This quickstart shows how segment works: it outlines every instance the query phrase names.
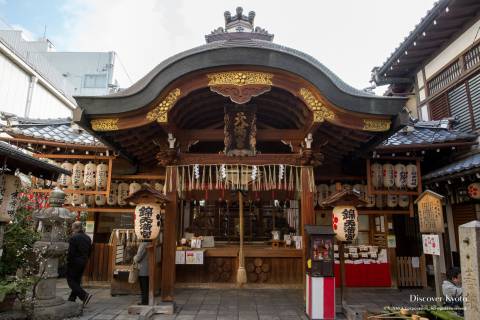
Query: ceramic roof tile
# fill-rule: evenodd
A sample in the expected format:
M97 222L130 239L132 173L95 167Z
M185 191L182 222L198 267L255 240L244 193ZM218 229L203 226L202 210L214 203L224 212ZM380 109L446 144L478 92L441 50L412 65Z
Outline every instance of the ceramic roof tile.
M423 180L425 181L434 179L450 175L477 168L480 168L480 154L475 154L469 156L465 158L452 163L438 169L423 176Z

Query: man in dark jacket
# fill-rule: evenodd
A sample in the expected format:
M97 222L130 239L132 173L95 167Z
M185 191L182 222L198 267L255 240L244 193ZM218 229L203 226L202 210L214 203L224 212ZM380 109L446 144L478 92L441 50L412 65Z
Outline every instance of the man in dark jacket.
M81 279L91 251L91 240L89 236L85 234L81 221L77 221L72 224L72 235L69 241L69 246L67 258L67 272L66 276L68 285L72 291L69 297L68 301L75 301L78 296L83 303L85 307L93 295L87 293L81 286Z

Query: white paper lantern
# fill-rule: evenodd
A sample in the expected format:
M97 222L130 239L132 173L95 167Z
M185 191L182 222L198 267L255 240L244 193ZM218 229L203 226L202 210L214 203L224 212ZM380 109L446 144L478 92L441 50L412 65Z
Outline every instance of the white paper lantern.
M57 181L60 186L65 187L71 186L72 182L72 179L70 175L62 174L61 174L58 179ZM67 161L61 164L61 168L62 168L70 172L72 172L73 166L72 164Z
M394 173L395 185L396 187L401 189L406 188L407 180L407 173L405 165L404 165L400 163L398 164L396 164L394 168Z
M394 194L388 194L387 197L387 205L389 208L393 208L397 207L398 203L398 196Z
M86 164L84 170L84 178L83 183L84 181L84 186L88 188L92 188L95 187L96 180L95 175L96 177L96 166L94 163L90 162Z
M96 185L98 190L100 190L106 188L107 184L107 179L108 167L106 164L102 163L101 163L96 166Z
M79 187L83 186L83 180L85 165L77 161L73 166L72 173L72 186L75 187Z
M161 208L159 204L155 203L145 203L143 204L138 204L135 209L135 234L139 240L153 240L157 238L159 234L160 230L160 224L161 222L160 218Z
M15 215L18 205L18 195L21 190L21 181L19 177L12 175L2 175L0 179L0 202L1 200L0 209L0 214L3 215L8 214L11 218Z
M111 206L116 205L117 203L117 197L118 187L118 183L114 182L112 182L110 186L110 192L107 198L107 204Z
M85 198L85 203L89 206L93 206L95 203L95 195L86 195Z
M467 190L468 196L473 199L480 199L480 183L472 183L468 185Z
M133 195L136 192L140 190L141 190L141 185L138 183L134 181L135 182L130 183L129 188L129 196Z
M358 213L357 209L353 206L337 206L333 208L332 221L333 230L336 234L337 241L352 241L356 239L358 235Z
M376 207L380 209L385 207L385 196L383 195L376 195L375 202Z
M129 186L127 183L123 182L118 185L117 194L117 196L118 204L121 206L127 205L126 204L125 198L127 198L129 193Z
M393 165L389 163L385 163L383 166L383 185L385 188L389 188L393 187L395 183L394 174L394 167Z
M371 172L372 184L374 188L379 188L383 186L383 166L379 163L373 163L371 166Z
M102 206L106 204L106 196L101 194L97 194L99 195L95 195L95 204L98 206Z
M72 203L76 205L80 205L84 203L85 201L85 196L83 194L79 193L74 193L72 197ZM74 189L81 190L81 188L80 188L76 188Z
M400 195L398 198L398 203L399 207L403 208L407 208L409 205L410 200L408 195Z
M411 189L413 189L417 188L418 184L418 177L417 166L413 164L409 164L406 166L407 176L407 187Z
M140 190L141 190L141 185L138 183L134 181L135 182L130 183L129 187L129 191L128 195L130 196L134 194L136 192ZM129 204L132 206L135 205L134 203L130 202Z

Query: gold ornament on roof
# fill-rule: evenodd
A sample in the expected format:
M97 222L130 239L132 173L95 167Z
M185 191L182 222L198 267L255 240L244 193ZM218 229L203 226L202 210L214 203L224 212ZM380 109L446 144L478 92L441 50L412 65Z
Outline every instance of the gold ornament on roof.
M119 118L110 118L108 119L95 119L91 120L90 125L91 123L92 130L97 131L113 131L118 130L118 126Z
M161 101L152 111L148 112L147 117L146 115L147 120L152 121L156 121L160 123L164 123L168 122L168 112L174 105L181 94L181 89L177 88L168 93L164 100Z
M390 120L380 119L364 119L363 121L364 123L363 130L367 131L378 132L388 131L389 130L391 125L391 121Z
M335 117L335 113L331 110L315 97L311 91L305 88L301 88L299 92L304 101L307 105L310 110L313 111L314 117L314 122L323 122L326 120L333 120Z
M209 74L207 76L209 80L208 86L227 85L243 86L248 85L273 85L272 81L273 75L268 73L247 71L240 71L236 72L224 72Z

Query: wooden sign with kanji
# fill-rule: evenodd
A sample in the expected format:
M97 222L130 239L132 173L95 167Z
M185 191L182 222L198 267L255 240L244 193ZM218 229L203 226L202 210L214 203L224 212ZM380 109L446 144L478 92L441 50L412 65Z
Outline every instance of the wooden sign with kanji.
M430 190L426 190L419 196L415 202L418 208L419 221L420 233L444 233L444 227L443 208L442 204L443 196L434 192Z

